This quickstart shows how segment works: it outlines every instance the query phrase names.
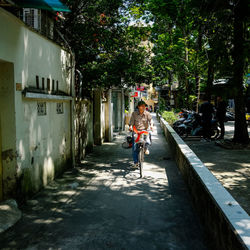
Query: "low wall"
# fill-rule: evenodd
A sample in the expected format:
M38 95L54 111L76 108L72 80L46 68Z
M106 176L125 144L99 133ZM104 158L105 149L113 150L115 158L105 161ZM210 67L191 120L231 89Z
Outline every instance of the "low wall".
M216 248L221 250L250 249L250 217L234 198L228 192L205 166L195 154L162 117L158 116L160 123L170 147L177 165L181 172L190 192L194 206L209 236L214 242Z

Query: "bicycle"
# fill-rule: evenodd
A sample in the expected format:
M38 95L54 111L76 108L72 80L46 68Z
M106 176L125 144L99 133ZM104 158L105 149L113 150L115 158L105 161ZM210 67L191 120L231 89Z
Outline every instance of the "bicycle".
M145 152L146 136L150 135L149 134L149 132L145 130L141 131L138 131L134 126L132 131L138 135L135 141L135 142L137 145L139 153L138 154L138 162L140 173L140 178L144 177L143 176L143 170L144 154Z

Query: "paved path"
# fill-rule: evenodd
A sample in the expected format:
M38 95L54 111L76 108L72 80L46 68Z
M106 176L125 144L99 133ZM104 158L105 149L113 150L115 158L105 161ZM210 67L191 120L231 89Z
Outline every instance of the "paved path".
M203 238L203 231L190 203L188 193L181 177L174 162L170 158L168 146L156 121L157 129L153 136L154 145L151 150L151 155L146 157L145 170L145 178L139 179L139 171L130 171L131 151L122 149L121 145L124 135L118 135L113 143L107 143L100 147L95 147L93 154L88 156L83 163L81 168L66 172L64 176L54 182L23 207L23 218L11 229L0 236L0 249L81 249L85 250L108 249L143 249L147 250L156 249L195 249L199 250L208 249L205 245Z
M241 205L246 211L250 215L250 152L249 148L247 149L241 149L235 150L226 149L216 146L214 142L202 142L198 139L187 138L185 141L190 147L204 163L208 168L231 194ZM234 122L226 122L225 125L225 131L226 129L225 138L228 139L232 139L234 132ZM250 126L248 129L250 136Z

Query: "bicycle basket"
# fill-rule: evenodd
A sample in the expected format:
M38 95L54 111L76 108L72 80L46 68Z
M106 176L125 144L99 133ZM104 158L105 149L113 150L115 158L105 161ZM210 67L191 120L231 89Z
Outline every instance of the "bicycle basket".
M132 136L127 136L127 141L128 143L132 143Z

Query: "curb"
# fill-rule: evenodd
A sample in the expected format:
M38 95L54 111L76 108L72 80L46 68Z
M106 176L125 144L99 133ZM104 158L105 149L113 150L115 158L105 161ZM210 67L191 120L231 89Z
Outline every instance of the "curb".
M206 167L196 155L165 120L158 114L157 117L163 130L177 165L180 170L187 185L192 198L193 204L210 238L214 241L216 248L221 250L250 249L250 217L240 205L222 185Z

